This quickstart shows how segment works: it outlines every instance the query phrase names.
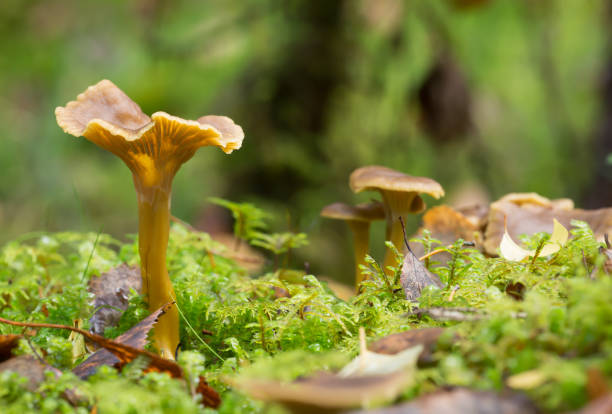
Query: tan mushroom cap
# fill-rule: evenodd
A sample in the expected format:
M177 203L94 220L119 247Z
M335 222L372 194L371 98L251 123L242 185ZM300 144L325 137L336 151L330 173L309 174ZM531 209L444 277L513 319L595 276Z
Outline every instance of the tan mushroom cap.
M109 80L102 80L79 95L76 101L71 101L64 107L58 107L55 111L58 124L66 132L75 136L82 136L121 158L135 174L144 176L154 182L157 177L146 177L153 168L173 174L185 162L191 158L200 146L216 146L228 153L240 148L244 137L242 129L229 118L222 116L204 116L195 121L179 118L163 112L156 112L150 117L143 113L139 106Z
M368 222L385 219L384 205L379 202L365 203L354 206L339 202L324 207L321 211L320 215L323 217L334 219L359 221Z
M568 211L574 209L574 202L568 198L564 198L553 200L551 200L531 191L530 193L509 193L501 198L496 202L509 202L518 206L529 205L554 208L556 209Z
M440 184L434 180L426 177L421 177L411 176L389 168L381 166L367 166L356 169L350 176L349 185L353 192L357 193L368 190L381 190L403 192L412 192L428 194L437 199L444 195L444 191Z

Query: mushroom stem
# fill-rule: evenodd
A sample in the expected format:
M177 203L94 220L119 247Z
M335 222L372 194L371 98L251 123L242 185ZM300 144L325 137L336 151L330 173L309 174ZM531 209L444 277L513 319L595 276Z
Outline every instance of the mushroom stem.
M171 187L167 185L149 187L143 186L140 180L134 175L134 181L138 196L139 230L139 251L141 266L143 293L147 299L149 310L153 311L168 303L174 302L176 298L167 270L166 255L169 233ZM167 312L156 324L154 330L154 343L163 358L173 359L179 343L179 318L176 306L172 306Z
M405 220L405 216L411 211L415 209L417 203L423 203L419 196L417 199L417 193L412 192L407 194L394 191L381 191L382 197L384 201L387 224L386 231L386 240L391 241L398 251L402 252L404 249L403 229L400 221L400 217ZM388 275L390 273L387 267L397 265L393 251L387 248L385 254L383 265L383 269Z
M352 220L347 222L353 233L354 239L355 267L355 286L358 292L361 282L365 279L361 272L360 265L366 265L365 257L368 253L369 247L369 233L370 223L362 221Z

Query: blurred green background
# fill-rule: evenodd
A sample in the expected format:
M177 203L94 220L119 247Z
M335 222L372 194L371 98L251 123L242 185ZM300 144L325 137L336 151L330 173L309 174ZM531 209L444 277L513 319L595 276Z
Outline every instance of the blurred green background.
M231 225L229 217L206 201L211 196L252 202L274 213L274 231L307 231L311 245L300 250L294 260L297 267L308 261L313 271L351 280L352 260L348 230L341 225L318 217L321 207L335 201L355 202L369 200L374 194L353 195L347 187L350 171L366 164L381 164L410 174L434 177L448 191L444 203L464 204L498 197L511 191L535 191L548 197L573 197L579 206L612 205L607 153L612 152L612 8L609 1L519 0L215 0L2 0L0 8L0 244L25 232L40 230L104 231L121 238L137 230L135 193L129 171L119 160L85 140L66 135L56 124L53 110L103 78L111 79L149 114L161 110L190 119L206 114L230 115L246 132L243 148L228 156L216 149L203 148L175 177L172 213L200 228L217 231ZM375 255L381 252L382 224L373 234ZM412 232L419 223L416 218L409 225Z

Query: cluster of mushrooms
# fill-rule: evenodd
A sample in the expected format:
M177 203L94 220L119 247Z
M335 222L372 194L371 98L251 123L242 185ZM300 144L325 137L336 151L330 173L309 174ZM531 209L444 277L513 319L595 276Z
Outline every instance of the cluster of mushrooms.
M69 134L85 138L122 159L132 173L138 203L139 225L138 233L143 293L152 312L177 300L167 271L166 254L169 232L172 180L182 164L191 159L199 147L214 146L228 154L241 147L244 136L243 130L229 118L222 116L205 116L195 120L187 120L159 111L149 116L143 113L139 106L109 80L103 80L88 89L64 107L58 107L55 112L58 125ZM587 211L574 209L571 200L549 200L533 194L510 195L483 209L478 207L459 211L444 206L432 208L424 215L424 227L432 231L434 237L451 242L460 237L468 240L483 239L482 249L489 254L495 254L503 233L503 224L506 219L511 236L539 231L550 231L553 216L568 227L572 218L587 221L600 239L612 226L612 209ZM402 252L403 232L400 217L426 210L421 194L427 194L437 199L444 195L444 190L436 181L423 177L413 177L385 167L368 166L355 170L350 177L350 187L354 192L379 191L383 201L354 206L338 203L325 207L322 212L323 216L347 221L355 235L356 285L362 282L360 267L368 250L369 226L371 221L385 219L387 223L386 239L390 241ZM154 344L162 357L174 360L179 344L179 316L177 308L173 305L160 320L154 330ZM394 264L393 252L388 250L385 256L383 268Z
M566 228L571 228L573 219L588 223L597 240L603 242L607 234L612 233L612 207L593 210L576 209L572 200L567 198L552 200L535 193L510 193L489 205L477 204L458 208L442 205L431 208L423 215L422 225L414 236L420 236L426 228L432 237L439 240L444 244L451 244L459 239L470 242L487 256L497 256L503 235L507 231L510 237L517 240L520 235L552 231L554 218ZM426 207L420 195L427 194L437 199L445 194L439 183L429 178L410 176L382 166L368 166L357 169L350 175L349 186L356 193L367 190L380 191L383 200L354 206L342 203L334 203L323 208L320 216L346 221L353 233L355 258L355 278L357 290L363 279L361 268L369 248L369 228L372 221L387 220L386 238L401 252L404 248L401 218L407 214L423 212ZM387 249L383 264L383 270L394 264L393 252ZM417 257L424 253L422 244L412 242L409 247ZM443 253L439 257L443 263L449 258Z
M403 235L402 220L408 214L420 213L425 210L426 205L420 195L427 194L437 199L444 195L444 191L441 185L433 179L422 177L414 177L383 166L367 166L356 169L349 177L349 186L353 192L358 193L365 191L377 191L381 194L382 202L375 202L353 206L342 203L334 203L323 208L320 216L346 221L353 232L354 238L355 264L355 281L357 289L363 280L360 267L365 264L364 258L369 248L369 232L370 222L377 220L386 220L386 232L385 239L391 241L399 251L403 250ZM388 248L383 263L383 269L387 270L388 266L394 265L394 253Z

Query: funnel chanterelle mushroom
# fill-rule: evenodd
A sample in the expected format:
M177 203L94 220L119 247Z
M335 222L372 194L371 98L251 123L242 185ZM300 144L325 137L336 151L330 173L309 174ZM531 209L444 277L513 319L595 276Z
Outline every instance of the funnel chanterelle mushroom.
M440 184L432 179L424 177L414 177L383 166L367 166L356 169L350 176L349 185L353 192L357 193L368 190L375 190L381 193L385 209L387 223L386 240L390 240L401 252L403 243L403 232L399 218L411 213L417 213L425 210L425 204L419 194L423 193L428 194L437 199L444 195L444 191ZM384 269L394 264L394 258L392 252L387 250L383 265Z
M150 117L143 113L139 106L110 81L102 80L78 96L76 101L69 102L65 107L58 107L55 112L58 124L66 132L75 136L81 136L120 157L132 172L138 200L139 226L139 250L143 283L143 293L147 296L149 307L152 311L176 299L166 267L166 251L169 233L171 190L172 180L182 164L190 159L201 146L217 146L227 153L240 148L244 137L242 129L229 118L221 116L204 116L195 121L182 119L163 112L156 112ZM155 343L161 355L167 358L173 358L179 342L177 309L173 306L155 326Z
M385 219L384 206L379 202L366 203L353 206L338 202L327 206L322 209L320 214L323 217L334 219L338 219L346 221L353 233L354 239L355 267L355 274L356 288L359 288L359 284L364 280L361 273L360 265L365 265L364 257L368 254L369 246L369 230L371 221L380 220Z

